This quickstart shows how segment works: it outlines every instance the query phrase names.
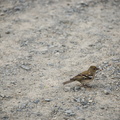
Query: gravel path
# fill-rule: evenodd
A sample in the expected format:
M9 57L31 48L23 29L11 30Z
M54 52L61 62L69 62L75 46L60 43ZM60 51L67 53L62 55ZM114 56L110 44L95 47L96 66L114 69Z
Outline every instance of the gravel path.
M0 0L0 119L3 120L120 120L120 0ZM96 74L95 80L90 84L93 88L85 88L80 85L80 83L76 82L63 86L63 82L68 80L79 73L89 68L90 65L95 65L101 68L103 70Z

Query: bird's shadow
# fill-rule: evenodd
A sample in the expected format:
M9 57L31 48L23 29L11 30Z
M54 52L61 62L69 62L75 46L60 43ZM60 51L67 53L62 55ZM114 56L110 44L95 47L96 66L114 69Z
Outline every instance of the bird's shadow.
M95 85L90 85L89 87L89 85L84 88L87 90L94 90L104 88L106 87L102 84L93 84Z
M88 91L98 89L104 88L106 87L102 84L98 84L100 85L93 84L95 85L77 85L73 87L72 88L74 91L75 87L79 87L81 88L77 91L83 90L84 87L84 90L90 90Z
M102 84L96 84L91 86L93 87L91 88L104 88L106 86Z

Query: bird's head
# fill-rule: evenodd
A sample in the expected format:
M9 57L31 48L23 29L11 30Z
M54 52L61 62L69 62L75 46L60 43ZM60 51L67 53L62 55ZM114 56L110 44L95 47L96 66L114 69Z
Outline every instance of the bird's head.
M95 66L90 66L89 69L90 71L94 71L94 72L100 69Z

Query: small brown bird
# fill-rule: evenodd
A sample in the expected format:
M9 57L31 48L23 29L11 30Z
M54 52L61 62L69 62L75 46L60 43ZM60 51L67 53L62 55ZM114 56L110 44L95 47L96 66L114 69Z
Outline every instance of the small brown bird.
M100 69L95 66L90 66L88 70L83 72L72 78L68 81L62 83L64 84L64 85L72 82L77 81L81 83L83 85L85 85L92 81L94 79L96 71Z

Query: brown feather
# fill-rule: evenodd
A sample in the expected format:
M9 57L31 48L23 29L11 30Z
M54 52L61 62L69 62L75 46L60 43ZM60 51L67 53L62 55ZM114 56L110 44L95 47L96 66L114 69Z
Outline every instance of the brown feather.
M69 80L69 81L63 82L63 86L64 85L75 81Z
M90 66L88 70L81 73L70 79L70 80L63 83L64 85L72 82L77 81L83 84L86 83L87 83L93 80L95 75L96 70L97 70L99 69L95 66Z

